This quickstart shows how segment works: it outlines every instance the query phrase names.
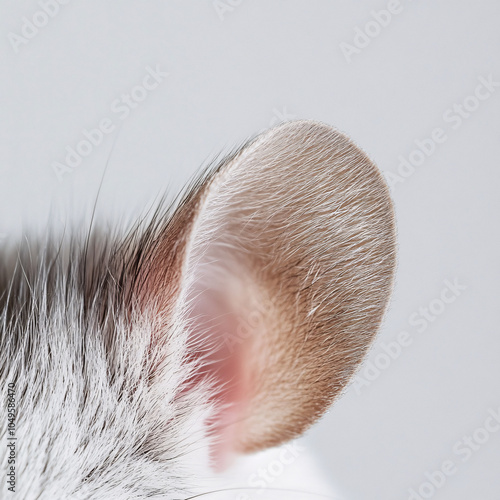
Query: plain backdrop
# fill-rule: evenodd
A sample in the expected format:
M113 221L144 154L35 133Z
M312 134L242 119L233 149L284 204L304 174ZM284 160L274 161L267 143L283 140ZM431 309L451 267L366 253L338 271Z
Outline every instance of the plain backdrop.
M326 472L348 500L404 500L433 476L440 488L423 486L422 492L440 500L499 500L500 436L487 416L500 408L499 239L498 232L500 169L500 3L496 0L404 0L398 1L256 0L191 1L143 0L72 0L44 20L39 1L2 0L0 6L0 245L29 230L45 233L49 220L55 228L78 222L92 207L102 178L98 215L105 220L129 219L146 208L167 189L173 195L205 163L259 131L286 119L310 118L330 123L351 136L392 180L399 236L399 263L394 296L379 337L356 381L306 438ZM73 148L104 120L116 127L74 169L57 177L53 164L64 163L68 148ZM126 118L115 102L143 81L149 69L167 73L155 89L135 95L143 99ZM453 472L443 479L437 472L447 460L453 462ZM447 280L460 289L441 295ZM407 344L399 349L393 345L402 331ZM389 18L380 10L395 9ZM404 158L416 164L402 166ZM434 134L441 142L426 140ZM41 25L30 29L25 22Z

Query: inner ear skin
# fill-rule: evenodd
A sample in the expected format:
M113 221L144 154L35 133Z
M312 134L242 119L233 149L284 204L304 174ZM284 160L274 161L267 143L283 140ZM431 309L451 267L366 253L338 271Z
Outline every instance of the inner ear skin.
M204 380L209 382L212 389L212 401L215 405L215 412L207 423L214 442L211 452L216 469L224 469L230 460L234 444L240 432L241 420L245 414L253 392L252 383L245 358L249 353L252 337L255 333L248 325L242 311L238 311L228 298L227 294L213 288L205 288L194 292L193 307L190 312L191 321L194 326L191 332L191 344L195 346L193 357L199 362L201 367L193 383L197 384Z

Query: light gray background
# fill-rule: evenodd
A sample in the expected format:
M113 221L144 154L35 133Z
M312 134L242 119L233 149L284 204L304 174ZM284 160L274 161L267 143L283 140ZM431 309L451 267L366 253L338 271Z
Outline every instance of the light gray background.
M103 218L126 217L145 208L169 185L173 194L206 160L283 118L312 118L330 123L349 134L384 171L397 172L399 155L409 157L417 139L428 138L436 127L444 129L448 138L393 191L399 231L399 265L394 297L379 339L370 356L371 362L404 329L414 341L360 394L352 387L307 437L346 499L404 499L448 458L457 465L457 470L431 498L459 500L499 500L500 432L493 433L465 464L453 450L456 442L482 426L490 410L500 407L499 263L498 215L499 211L500 87L454 130L442 114L474 92L480 76L500 81L500 5L497 1L401 0L402 11L348 63L339 44L353 42L356 27L363 28L372 18L371 10L385 9L389 1L263 0L232 1L235 5L220 18L212 1L123 0L116 2L99 0L71 1L16 53L8 37L10 33L20 34L24 15L29 19L41 8L36 1L2 1L0 8L0 240L16 239L22 228L44 231L49 218L56 227L79 218L93 203L112 145L115 141L101 193L99 211ZM51 165L64 159L65 149L83 139L82 130L96 127L103 117L122 125L59 183ZM170 74L123 122L110 108L112 101L141 81L149 66L158 65ZM423 333L409 323L409 316L439 297L445 280L457 279L467 287Z

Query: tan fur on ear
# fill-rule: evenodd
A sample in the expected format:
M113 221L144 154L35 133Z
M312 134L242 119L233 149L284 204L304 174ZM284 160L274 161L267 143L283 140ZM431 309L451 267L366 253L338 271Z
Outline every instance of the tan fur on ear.
M173 225L180 224L190 229L180 231L186 252L182 273L184 301L195 290L225 295L225 308L244 322L257 312L258 323L240 350L239 383L247 395L239 415L234 446L239 451L255 451L294 438L319 418L347 384L377 332L390 295L395 265L395 225L390 195L381 174L365 154L344 135L326 125L309 120L284 124L265 133L230 159L192 195L173 219Z

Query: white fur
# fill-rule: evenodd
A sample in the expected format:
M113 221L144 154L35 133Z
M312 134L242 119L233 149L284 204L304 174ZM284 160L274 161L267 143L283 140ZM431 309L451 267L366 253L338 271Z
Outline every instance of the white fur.
M98 500L153 498L183 499L192 492L203 474L208 473L208 444L202 424L210 409L202 389L179 396L179 388L191 372L184 359L185 337L181 323L169 331L162 348L153 353L149 346L153 332L152 324L136 318L131 324L125 324L120 317L114 322L115 336L113 343L113 376L103 342L102 323L84 314L84 293L61 275L48 297L45 267L28 288L22 278L13 285L12 293L32 301L25 319L9 324L7 310L2 315L2 349L0 353L1 383L3 388L11 381L16 381L18 451L16 467L17 477L16 499L29 500L77 499ZM6 417L3 405L0 417L0 433L2 445L6 441ZM9 498L5 482L2 477L2 498ZM7 470L6 457L2 446L2 470ZM50 301L50 315L44 309ZM147 378L154 372L154 382Z

